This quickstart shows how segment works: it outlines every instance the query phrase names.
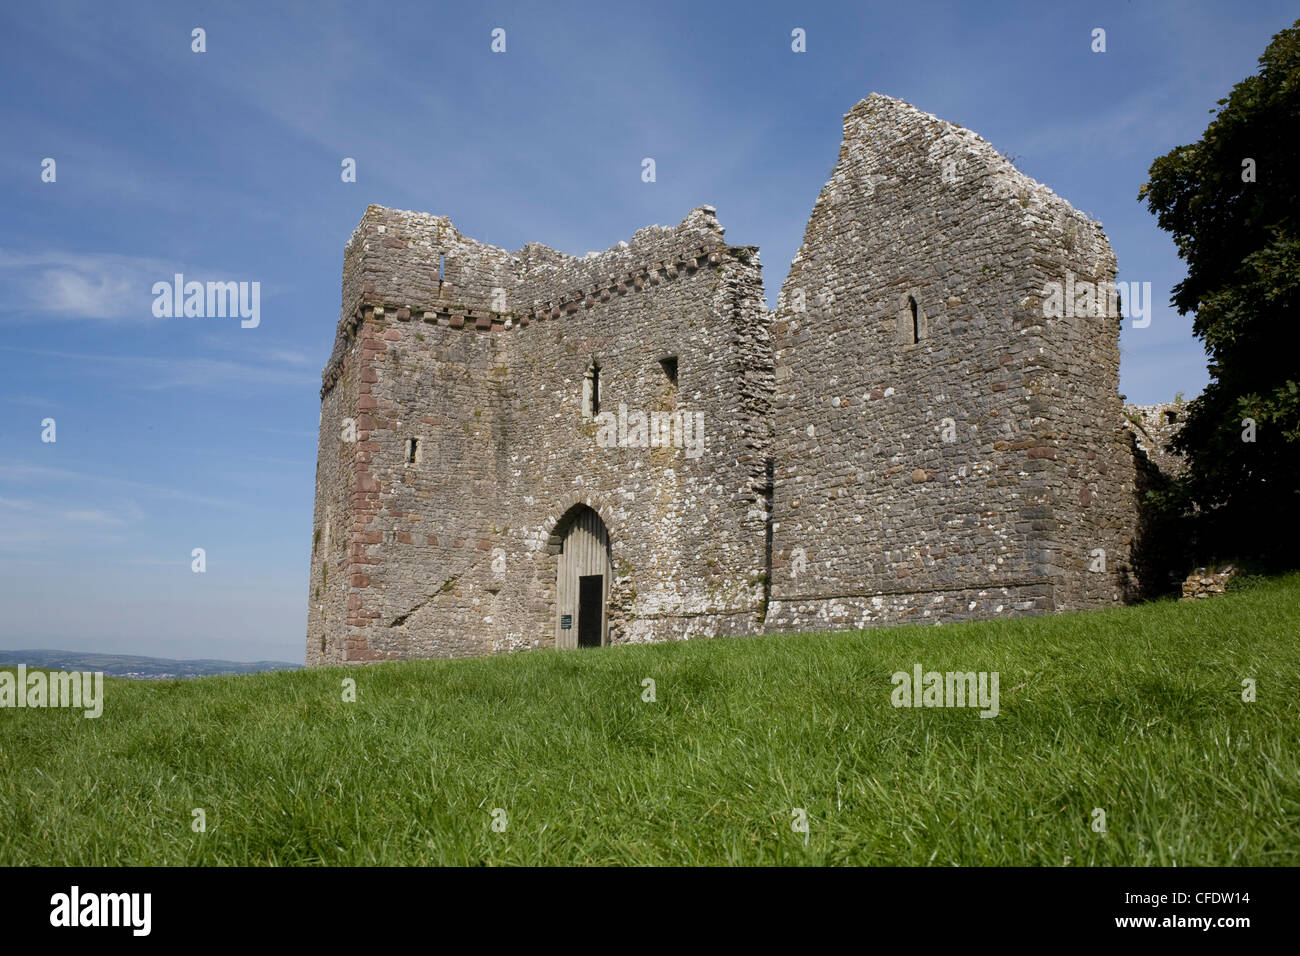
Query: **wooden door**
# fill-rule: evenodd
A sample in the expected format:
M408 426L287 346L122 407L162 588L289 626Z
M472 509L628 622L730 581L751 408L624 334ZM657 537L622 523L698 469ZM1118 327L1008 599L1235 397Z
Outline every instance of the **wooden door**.
M555 646L559 648L576 648L582 644L588 646L602 646L608 644L608 598L612 569L608 533L598 514L590 508L583 508L571 520L563 536L557 571L557 610Z

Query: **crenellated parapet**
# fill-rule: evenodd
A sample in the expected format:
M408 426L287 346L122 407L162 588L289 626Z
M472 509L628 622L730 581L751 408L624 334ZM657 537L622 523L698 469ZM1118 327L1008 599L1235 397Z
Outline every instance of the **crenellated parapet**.
M757 247L731 247L722 242L722 229L715 224L699 227L712 218L712 206L695 210L678 228L653 227L640 231L631 243L623 243L603 253L576 258L534 243L508 259L516 277L510 284L485 289L480 285L468 293L449 279L439 279L434 300L421 300L390 294L393 286L375 278L363 278L368 271L391 275L391 268L379 267L364 240L366 222L378 212L395 212L372 206L350 241L347 255L366 255L358 298L340 321L333 351L322 374L322 397L340 378L349 342L355 338L359 326L367 320L424 323L450 329L498 332L561 319L629 295L633 295L719 265L728 257L749 258L757 253ZM370 223L381 248L399 251L422 247L427 264L437 257L445 275L447 254L436 250L453 246L462 251L479 244L460 236L445 217L423 217L437 225L419 232L456 237L452 240L400 239L388 234L389 223ZM627 260L639 253L656 255L654 260L629 264ZM401 213L406 224L423 214ZM430 280L416 286L434 292ZM485 250L504 252L495 247L481 246Z

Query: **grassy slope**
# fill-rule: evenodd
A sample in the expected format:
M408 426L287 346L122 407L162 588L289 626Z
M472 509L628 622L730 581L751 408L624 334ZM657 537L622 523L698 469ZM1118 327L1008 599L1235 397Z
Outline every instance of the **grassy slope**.
M0 864L620 863L1093 864L1300 864L1300 653L1300 575L1195 605L1163 603L1113 611L948 626L882 629L856 634L742 639L230 677L161 683L107 682L104 716L90 721L66 711L0 710ZM1001 715L982 720L974 710L894 709L889 676L920 662L926 669L1001 672ZM793 807L807 808L809 841L789 826ZM191 832L191 808L206 808L208 833ZM358 680L358 703L341 702L343 678ZM1258 680L1257 702L1241 701L1243 676ZM1092 808L1106 809L1107 834L1091 832ZM643 677L657 681L657 703L641 701ZM490 811L506 809L507 831L492 832Z

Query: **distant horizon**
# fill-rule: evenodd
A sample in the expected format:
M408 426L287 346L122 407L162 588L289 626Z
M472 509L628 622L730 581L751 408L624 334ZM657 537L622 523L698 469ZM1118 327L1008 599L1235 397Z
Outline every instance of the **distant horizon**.
M120 8L56 0L27 11L0 10L0 75L13 93L0 107L0 164L9 212L0 226L0 320L5 326L0 434L0 646L195 660L303 662L305 649L320 381L338 324L343 248L370 203L449 217L464 236L512 250L534 241L575 256L612 247L650 224L675 225L694 207L713 206L731 244L759 246L768 306L774 303L839 150L844 113L875 91L976 132L1024 172L1102 224L1119 262L1119 281L1152 284L1150 326L1122 322L1120 391L1131 405L1195 398L1208 381L1204 348L1168 301L1187 268L1137 194L1154 159L1202 136L1216 102L1252 73L1271 37L1296 19L1294 3L1097 3L1087 9L924 3L874 9L847 2L791 9L769 2L733 9L670 2L655 11L577 2L562 10L518 4L437 9L404 0L364 14L338 2L301 7L183 9L155 0ZM258 320L156 317L154 287L175 277L256 285ZM792 29L806 31L806 52L792 51ZM506 52L491 51L495 29L506 30ZM656 161L655 181L642 180L643 158ZM1091 50L1097 28L1106 30L1106 51Z
M89 650L69 648L0 647L0 659L6 655L33 654L43 654L77 656L103 656L130 659L169 661L180 663L208 663L257 664L261 663L272 664L284 664L292 666L303 666L290 661L271 659L243 660L235 660L212 658L174 658L99 650ZM0 666L8 666L1 659Z
M289 661L273 660L239 661L206 658L180 659L143 655L61 649L26 648L22 649L0 649L0 671L17 671L20 681L23 669L29 672L39 671L71 673L98 673L108 678L155 680L162 679L186 679L211 676L244 675L303 669L303 664Z

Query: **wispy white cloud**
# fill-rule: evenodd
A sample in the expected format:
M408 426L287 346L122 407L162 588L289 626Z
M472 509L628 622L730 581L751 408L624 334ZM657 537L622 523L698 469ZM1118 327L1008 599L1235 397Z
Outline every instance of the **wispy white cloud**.
M133 318L153 320L151 287L154 282L170 278L177 269L174 264L159 259L106 253L76 253L57 251L37 253L16 253L0 250L0 296L10 303L14 314L31 313L75 319L120 319Z
M16 395L4 397L4 402L31 407L46 408L58 408L60 403L48 398L37 396Z
M266 363L276 363L296 367L318 370L324 366L327 354L311 354L300 349L277 346L269 346L260 338L244 336L203 335L200 340L204 347L209 348L215 352L222 352L241 356L243 361Z
M55 506L45 507L39 504L34 508L16 512L0 512L0 552L13 552L22 558L53 553L63 553L65 557L67 548L75 549L88 546L117 545L127 541L125 520L108 512L91 509L68 509Z
M121 563L126 565L156 567L188 567L192 560L187 556L179 558L164 558L142 557L123 559Z
M1099 100L1095 111L1090 115L1069 117L1035 127L1018 145L1017 150L1031 157L1077 152L1082 147L1102 143L1112 150L1145 154L1151 152L1153 142L1175 145L1187 138L1188 118L1172 106L1179 102L1179 86L1173 83L1143 88L1120 100Z
M318 430L296 429L286 429L258 426L252 426L249 430L270 434L282 435L301 438L308 438L314 440L318 438Z
M305 369L289 370L221 359L107 355L0 346L0 350L87 363L99 367L121 385L149 390L184 387L193 388L218 388L233 385L285 386L308 389L319 386L319 378Z
M34 482L46 488L50 482L63 481L91 486L106 486L132 489L149 496L237 510L245 510L246 506L239 503L209 497L182 490L129 479L88 472L30 464L25 462L0 459L0 480L17 483Z
M66 521L83 522L95 524L120 525L125 523L123 518L100 509L83 509L77 510L62 511L61 516Z
M152 322L167 321L153 316L154 284L161 281L171 283L178 272L189 278L207 277L228 281L234 277L232 272L184 264L154 257L104 253L85 253L54 250L36 253L16 252L0 249L0 302L6 303L12 316L36 315L77 320L136 320ZM282 349L279 360L300 365L299 353ZM261 295L266 296L274 291L259 279Z
M265 352L266 358L292 365L306 366L310 366L314 364L314 360L304 352L279 349L277 349L273 349Z

